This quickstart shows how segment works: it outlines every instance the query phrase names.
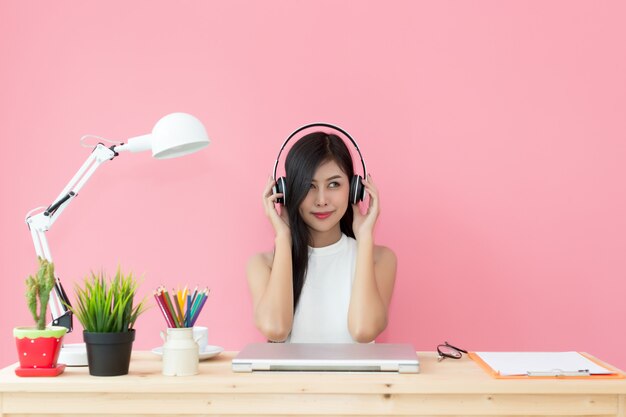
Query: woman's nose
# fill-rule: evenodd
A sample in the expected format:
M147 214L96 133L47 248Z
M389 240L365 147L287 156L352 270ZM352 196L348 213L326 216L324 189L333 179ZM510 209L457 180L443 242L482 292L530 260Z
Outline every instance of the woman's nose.
M316 206L323 206L327 205L326 198L325 200L325 195L322 189L318 189L316 194L316 198L315 202Z

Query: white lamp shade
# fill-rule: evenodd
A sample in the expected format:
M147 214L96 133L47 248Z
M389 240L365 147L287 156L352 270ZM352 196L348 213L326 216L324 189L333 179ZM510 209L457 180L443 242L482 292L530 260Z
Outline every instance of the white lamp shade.
M160 119L153 128L151 136L152 148L152 153L155 158L162 159L173 158L186 155L197 151L209 145L210 141L203 125L196 117L186 113L171 113Z
M151 149L153 157L160 159L164 159L173 158L186 155L197 151L207 146L210 142L209 138L203 125L196 117L186 113L171 113L160 119L155 125L151 134L144 135L128 139L128 144L120 145L114 149L118 152L122 151L139 152L146 151Z

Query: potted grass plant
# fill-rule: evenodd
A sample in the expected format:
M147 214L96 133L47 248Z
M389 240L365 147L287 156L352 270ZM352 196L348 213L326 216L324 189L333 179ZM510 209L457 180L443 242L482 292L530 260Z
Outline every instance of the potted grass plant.
M132 273L124 274L119 267L113 279L109 279L103 271L98 274L92 273L84 279L83 286L75 285L76 298L75 307L70 307L74 315L80 322L84 328L83 337L86 344L89 370L90 374L96 376L111 376L124 375L128 373L133 341L135 337L135 323L140 314L146 309L145 298L140 303L135 303L135 296L139 283L136 277Z
M54 289L56 282L54 271L54 264L45 259L38 257L39 268L36 274L28 277L25 282L26 286L26 298L28 307L36 324L35 326L21 327L14 327L13 332L18 352L20 365L15 371L18 376L55 376L63 372L65 365L56 366L63 338L67 331L66 327L58 326L46 326L46 318L50 292Z

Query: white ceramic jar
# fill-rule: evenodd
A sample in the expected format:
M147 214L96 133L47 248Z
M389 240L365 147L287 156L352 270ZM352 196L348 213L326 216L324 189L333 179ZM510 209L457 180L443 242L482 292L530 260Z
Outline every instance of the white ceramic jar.
M161 337L165 342L163 346L163 353L162 374L168 376L189 376L198 374L199 354L199 348L198 343L193 339L193 328L167 328L167 336L161 331Z

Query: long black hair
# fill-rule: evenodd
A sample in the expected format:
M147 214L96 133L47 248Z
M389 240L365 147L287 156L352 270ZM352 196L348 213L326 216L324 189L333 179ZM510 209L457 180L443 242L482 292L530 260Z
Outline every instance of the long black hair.
M344 141L336 135L323 132L316 132L305 135L292 146L285 160L286 186L288 192L285 196L285 203L288 208L288 215L292 241L293 300L295 309L298 303L307 271L309 252L308 248L311 243L309 230L299 213L299 206L308 194L313 177L317 168L328 161L334 161L348 177L348 182L352 179L354 172L352 157ZM346 212L340 221L340 230L349 237L355 238L352 226L353 220L353 207L349 203Z

